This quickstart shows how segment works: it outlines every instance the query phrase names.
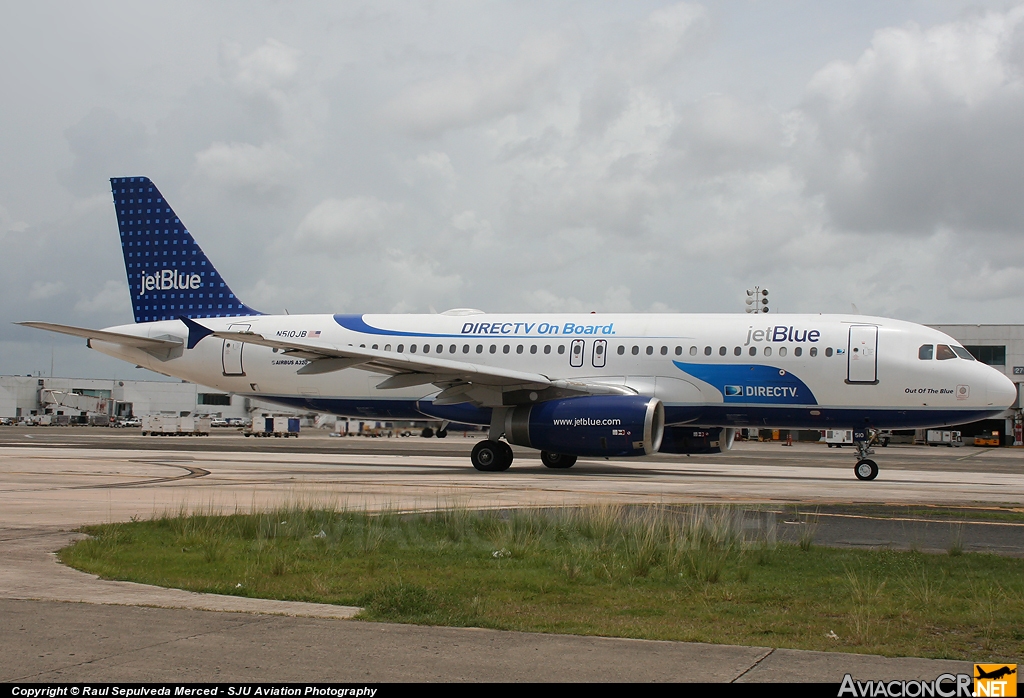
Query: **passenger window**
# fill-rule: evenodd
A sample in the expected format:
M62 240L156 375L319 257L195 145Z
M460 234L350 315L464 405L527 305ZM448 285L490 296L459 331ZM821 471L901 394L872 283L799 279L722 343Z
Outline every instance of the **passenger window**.
M410 346L410 352L412 353L416 353L417 349L417 344L416 346L415 344Z
M764 350L764 355L767 356L771 356L772 352L772 348L767 346ZM780 349L780 355L784 355L785 349L783 348L784 349Z
M530 352L532 354L536 354L537 352L537 346L535 345L531 345Z
M443 349L443 345L440 344L436 346L436 353L440 354L443 353L444 347Z
M463 352L464 354L468 354L470 351L470 345L467 344L463 346Z
M504 345L503 348L503 352L504 354L508 354L510 351L510 345Z
M429 344L425 344L423 347L423 352L426 353L430 353L430 346Z
M725 356L727 352L727 348L725 346L721 346L719 349L719 355L721 356Z
M739 357L742 353L742 348L738 346L734 348L734 355Z
M476 347L476 353L480 354L483 353L484 348L482 344L478 344Z
M712 347L708 346L706 346L704 350L704 354L709 357L712 353Z
M550 354L551 347L549 346L551 345L545 345L544 349L544 353L546 354Z
M918 354L920 360L932 360L934 356L934 346L929 344L920 346Z
M400 353L404 352L404 345L400 344L399 346L398 344L397 351Z
M956 355L950 347L946 345L938 344L936 352L936 360L945 360L952 359L956 358Z
M681 346L677 346L675 349L675 353L677 356L681 356L683 351Z
M649 356L653 355L653 348L652 346L648 346L646 349L646 354Z
M389 351L389 353L392 349L391 345L390 344L386 344L384 348L385 351Z
M625 347L621 345L620 344L617 348L617 354L619 355L623 355L625 351Z
M816 357L818 352L816 347L811 347L809 351L809 355L812 357Z
M491 344L489 348L489 353L493 354L496 353L497 348L496 345Z
M950 346L956 354L962 359L970 361L974 361L976 359L965 348L955 345Z
M452 344L449 348L449 353L454 354L457 352L457 345Z
M802 355L802 347L799 347L799 346L794 348L794 356L799 357Z
M757 352L757 348L753 346L752 345L749 349L749 355L752 356L756 356Z
M524 349L523 345L517 345L517 349L516 350L517 354L522 354L524 350Z
M378 349L378 345L377 344L373 344L375 345L372 345L372 349L376 350Z
M697 347L695 346L691 346L689 352L690 355L693 356L697 355Z
M565 346L563 345L559 345L558 348L558 354L564 354L565 352Z
M634 356L639 354L639 347L637 346L633 346L631 352Z
M827 347L825 350L825 356L827 357L831 357L833 353L833 349L831 347Z
M663 355L663 356L668 354L668 347L666 346L662 346L661 349L661 355Z

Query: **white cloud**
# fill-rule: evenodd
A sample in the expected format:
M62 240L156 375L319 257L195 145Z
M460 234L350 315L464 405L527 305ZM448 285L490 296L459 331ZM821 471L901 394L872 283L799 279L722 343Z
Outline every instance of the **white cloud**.
M535 95L552 82L556 76L559 58L563 49L562 43L556 35L532 36L521 44L516 55L509 58L495 56L440 78L421 80L399 92L385 107L385 113L390 120L408 132L421 136L434 136L448 129L464 127L483 121L524 110Z
M28 297L33 300L43 300L55 297L63 293L65 285L62 281L34 281L29 290Z
M244 93L263 95L275 99L282 99L284 91L295 84L299 69L300 52L273 38L268 38L260 47L247 54L243 54L241 46L236 43L228 43L222 46L221 57L224 68L231 82Z
M85 313L110 313L130 309L129 294L125 283L112 280L108 280L96 294L90 297L83 297L75 303L74 308L76 312Z
M248 143L230 143L216 142L205 150L196 154L196 175L206 182L226 191L242 193L255 197L281 194L289 185L289 178L299 166L290 153L280 145L269 143L259 147Z
M402 206L388 203L372 197L354 197L342 200L331 198L323 201L317 205L304 217L295 234L295 241L313 246L315 251L335 255L344 255L363 252L374 242L387 237L399 223Z

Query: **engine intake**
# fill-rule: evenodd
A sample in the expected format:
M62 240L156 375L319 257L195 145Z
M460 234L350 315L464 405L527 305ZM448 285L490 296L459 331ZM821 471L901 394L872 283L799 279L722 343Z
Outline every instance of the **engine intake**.
M505 420L505 436L510 443L561 454L584 456L637 456L653 454L659 450L664 430L664 407L659 399L645 396L589 396L548 401L532 405L516 406L507 412Z

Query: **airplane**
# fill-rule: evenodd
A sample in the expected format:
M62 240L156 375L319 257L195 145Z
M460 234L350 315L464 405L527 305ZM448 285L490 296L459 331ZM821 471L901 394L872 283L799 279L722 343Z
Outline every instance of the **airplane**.
M1016 401L1016 386L1002 373L978 361L950 336L922 325L880 317L808 314L490 314L466 307L435 314L265 314L240 301L148 177L110 179L135 322L99 330L42 322L17 324L85 338L88 347L158 373L300 409L378 420L432 420L442 438L452 423L487 427L487 438L474 446L470 461L479 472L505 471L514 461L510 444L540 450L543 464L552 469L570 468L579 457L620 457L716 451L731 448L737 428L853 429L857 451L856 478L871 481L879 474L871 446L879 430L940 427L995 417Z

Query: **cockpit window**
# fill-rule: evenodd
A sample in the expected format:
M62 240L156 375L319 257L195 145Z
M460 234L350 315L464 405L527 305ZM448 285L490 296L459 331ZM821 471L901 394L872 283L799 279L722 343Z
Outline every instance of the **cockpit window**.
M975 359L965 348L955 345L950 346L956 354L962 359L970 361L974 361Z
M919 348L919 360L932 360L934 356L934 345L927 344L923 345Z
M937 345L936 358L938 360L945 360L958 358L953 350L947 345L940 344Z

